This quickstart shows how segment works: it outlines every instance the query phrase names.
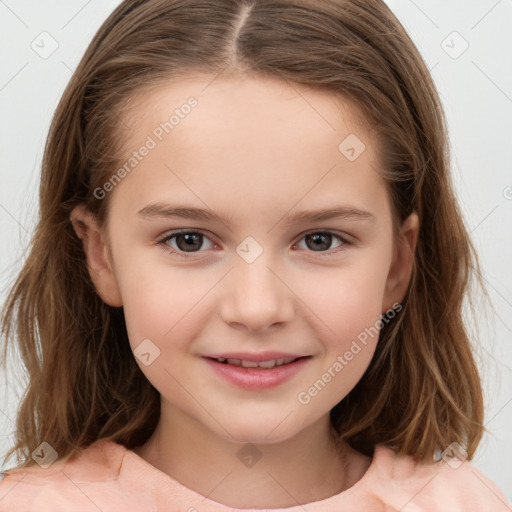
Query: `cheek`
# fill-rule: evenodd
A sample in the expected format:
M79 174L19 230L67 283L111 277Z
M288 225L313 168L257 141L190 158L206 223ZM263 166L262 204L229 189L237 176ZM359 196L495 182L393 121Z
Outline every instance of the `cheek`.
M193 380L187 366L183 366L183 354L193 352L194 340L200 337L203 326L200 319L209 318L205 303L201 302L201 298L208 292L209 286L204 281L187 279L177 272L168 277L162 270L146 270L129 273L123 283L122 295L125 319L130 345L137 363L146 377L158 391L168 397L173 397L173 402L185 406L190 398L184 390L190 387Z
M351 336L357 335L360 330L373 325L380 316L385 287L387 268L385 259L374 259L366 258L352 264L322 273L317 272L310 279L304 280L298 287L300 297L307 297L306 304L315 316L323 322L327 333L338 339L346 339Z
M194 333L194 328L198 327L197 322L191 322L192 317L197 319L201 299L211 287L207 280L199 278L191 278L191 274L183 271L173 271L163 265L151 264L146 264L134 258L129 266L120 268L118 279L123 305L126 324L132 350L144 339L149 338L162 350L168 350L186 343Z
M379 338L380 330L381 309L385 283L386 269L385 262L373 261L372 265L361 260L360 264L322 276L317 275L301 296L308 297L307 305L314 315L317 334L322 346L323 354L322 363L307 388L303 389L305 401L315 399L318 405L325 407L332 407L342 399L357 383L367 368L373 355Z

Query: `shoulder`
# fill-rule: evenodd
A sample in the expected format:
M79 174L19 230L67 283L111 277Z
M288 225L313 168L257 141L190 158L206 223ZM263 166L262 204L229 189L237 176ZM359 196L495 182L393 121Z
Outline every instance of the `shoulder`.
M390 510L413 511L442 510L448 512L463 512L490 510L497 512L511 511L512 507L501 490L494 483L467 461L462 461L456 458L449 459L445 457L437 462L417 461L408 456L399 456L389 447L378 445L375 450L372 466L371 483L373 491Z
M115 482L119 474L126 448L116 443L108 441L99 441L86 448L82 449L80 453L73 458L66 461L57 460L47 467L38 465L15 470L8 474L2 474L3 478L0 482L0 512L15 510L22 512L26 510L66 510L79 509L84 511L93 510L98 511L97 506L88 498L87 489L98 485L98 483Z

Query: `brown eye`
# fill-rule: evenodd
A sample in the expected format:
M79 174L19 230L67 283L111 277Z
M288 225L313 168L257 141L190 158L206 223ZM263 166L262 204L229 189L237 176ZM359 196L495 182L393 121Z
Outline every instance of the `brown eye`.
M179 252L189 253L200 252L205 240L209 240L205 235L200 232L194 231L183 231L179 232L176 232L166 236L160 243L169 247L172 252Z
M305 235L302 240L305 240L306 249L315 252L323 252L328 251L331 249L335 249L348 243L345 239L338 234L328 231L318 231L316 232L312 232ZM340 243L333 248L332 247L333 241L337 239Z

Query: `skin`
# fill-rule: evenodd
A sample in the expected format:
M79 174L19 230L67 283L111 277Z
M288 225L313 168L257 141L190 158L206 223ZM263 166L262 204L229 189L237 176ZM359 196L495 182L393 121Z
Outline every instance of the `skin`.
M131 346L133 350L145 339L150 339L161 353L148 367L135 358L145 375L161 394L162 412L159 425L146 444L133 450L141 457L187 487L215 501L237 508L279 508L321 500L348 489L363 476L372 460L342 444L335 445L336 434L329 421L329 410L355 386L368 366L378 338L374 336L308 404L298 402L298 394L309 389L365 329L375 325L382 313L404 298L409 283L419 226L414 212L400 227L399 236L393 237L392 213L387 189L379 173L377 142L357 121L355 107L325 91L289 85L281 81L243 76L224 78L197 76L168 83L133 101L124 113L127 158L165 118L193 95L199 103L109 194L110 206L107 224L102 228L80 204L71 215L77 235L82 239L92 280L100 297L111 306L123 306ZM243 390L219 378L200 356L231 351L261 352L267 349L312 356L297 375L277 387L260 391ZM229 217L229 222L159 217L143 218L137 211L157 201L203 208ZM345 205L372 213L373 219L342 218L287 224L282 216L304 210ZM197 238L195 252L185 252L187 245L176 238L159 243L171 231L185 228L198 229L206 236ZM337 147L350 134L355 134L367 148L352 162ZM250 264L235 250L250 235L264 251ZM262 457L252 468L240 462L237 452L249 442ZM346 239L344 244L335 235L319 242L308 241L305 233L333 229Z

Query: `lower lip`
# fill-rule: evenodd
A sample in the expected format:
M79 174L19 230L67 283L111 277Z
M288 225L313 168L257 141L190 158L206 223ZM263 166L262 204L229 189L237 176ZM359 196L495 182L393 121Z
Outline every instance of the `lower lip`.
M219 362L213 359L205 358L207 362L217 374L224 378L231 383L237 386L245 389L256 390L268 389L283 383L288 380L302 369L310 357L304 357L287 364L268 369L262 368L248 368L235 366Z

